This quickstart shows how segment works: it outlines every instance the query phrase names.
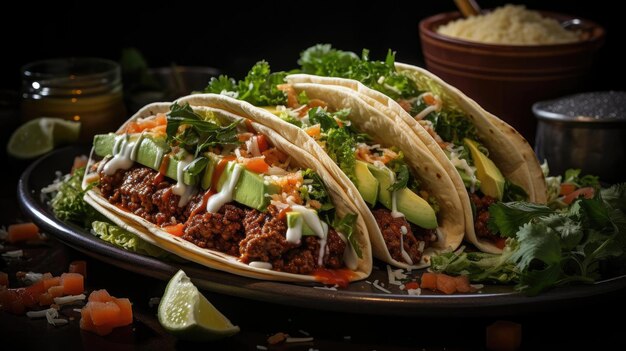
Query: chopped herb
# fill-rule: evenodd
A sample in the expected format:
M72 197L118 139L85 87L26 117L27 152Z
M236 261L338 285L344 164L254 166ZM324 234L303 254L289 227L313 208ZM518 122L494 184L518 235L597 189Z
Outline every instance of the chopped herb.
M343 218L339 219L336 217L333 223L335 230L345 235L347 239L359 258L363 258L362 253L354 234L354 228L356 221L358 215L350 213L344 216Z
M181 105L175 103L170 106L170 111L167 115L167 126L166 130L168 141L175 144L180 147L185 149L196 157L209 148L216 145L239 144L237 136L237 127L241 120L235 121L227 126L223 127L211 120L205 120L203 116L193 111L189 104Z

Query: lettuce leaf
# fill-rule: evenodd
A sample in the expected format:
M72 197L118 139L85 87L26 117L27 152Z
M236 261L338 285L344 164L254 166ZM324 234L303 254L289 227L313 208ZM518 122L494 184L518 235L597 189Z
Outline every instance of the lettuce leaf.
M172 256L170 253L141 239L136 235L118 226L102 221L94 221L92 224L92 233L97 236L102 240L122 248L129 251L158 258L162 258Z
M105 217L84 201L83 197L88 189L83 190L81 184L86 169L83 167L75 170L73 174L67 176L62 180L57 192L50 201L50 205L55 216L63 221L76 223L84 227L90 227L92 222L98 220L103 220Z

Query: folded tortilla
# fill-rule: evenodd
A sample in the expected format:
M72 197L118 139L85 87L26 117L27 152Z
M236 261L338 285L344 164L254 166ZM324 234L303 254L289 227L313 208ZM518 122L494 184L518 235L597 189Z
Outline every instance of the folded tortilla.
M510 125L484 110L474 101L455 88L431 73L418 67L396 62L396 69L416 81L426 81L429 86L435 85L446 94L445 98L450 99L467 114L474 124L478 135L489 151L489 156L505 177L526 191L531 202L546 203L546 187L545 180L538 161L529 143ZM304 84L308 83L342 87L356 92L370 106L382 112L392 124L402 124L404 129L412 131L413 138L421 141L424 149L428 151L450 178L461 203L465 220L465 237L482 251L492 253L500 253L502 250L489 241L479 240L475 232L472 207L467 190L457 170L433 137L408 113L395 101L387 96L354 80L332 77L324 77L301 74L287 76L287 82L294 84Z
M328 107L337 110L348 108L352 111L348 118L358 131L363 132L372 137L374 142L386 146L394 146L403 152L408 165L416 176L436 199L440 209L438 216L437 241L424 251L422 261L411 264L393 259L385 242L382 233L371 211L354 184L334 161L329 157L321 146L303 130L260 108L256 112L263 119L258 121L271 128L298 147L317 158L340 185L347 195L355 202L367 226L374 256L383 261L398 267L409 268L421 268L429 265L432 252L456 249L462 241L465 227L461 202L450 177L437 160L433 157L420 139L414 138L411 132L403 128L401 123L392 123L384 113L365 102L362 96L349 89L343 87L305 83L297 83L293 85L297 93L304 91L308 98L321 100L328 103ZM188 103L193 106L206 106L216 99L211 93L186 96L178 100L179 103ZM237 114L248 113L252 105L244 103L238 105L218 106L222 108L239 108L230 112Z
M203 98L203 106L194 108L195 112L199 110L209 111L220 121L227 123L242 119L250 120L248 126L266 137L276 148L292 157L293 163L300 167L313 169L323 181L339 217L351 213L358 215L354 227L356 241L362 255L357 257L356 266L345 278L352 282L368 277L372 268L372 254L366 225L358 207L350 199L343 189L334 179L318 159L288 141L269 127L262 124L266 116L255 108L239 101L224 96L214 95ZM328 277L322 276L290 273L254 267L239 261L237 257L215 250L202 248L180 237L172 235L159 226L129 211L120 208L106 199L96 184L92 189L86 192L85 200L91 204L100 212L117 224L136 234L141 238L163 249L190 261L215 269L257 279L296 282L312 282L319 281L328 283ZM128 124L141 118L145 118L170 111L170 103L155 103L145 106L119 128L118 133L122 133ZM83 188L95 181L94 173L87 172L83 181ZM93 152L86 170L92 169L95 161Z

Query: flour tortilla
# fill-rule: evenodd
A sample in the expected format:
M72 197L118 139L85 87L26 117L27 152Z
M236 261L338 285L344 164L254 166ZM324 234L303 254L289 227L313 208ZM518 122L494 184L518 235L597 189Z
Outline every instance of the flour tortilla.
M259 122L273 129L283 137L320 160L347 194L357 205L369 231L372 248L375 257L394 266L406 268L420 268L430 265L430 255L435 251L456 249L462 241L465 227L463 217L458 215L464 212L459 197L450 178L437 160L432 157L421 141L399 126L391 123L383 113L364 102L360 96L353 91L340 87L305 83L292 85L297 92L304 91L310 99L322 99L333 109L351 108L350 120L357 129L373 137L374 142L386 146L395 146L404 152L407 163L432 195L436 198L441 210L438 216L438 241L425 252L423 261L410 266L406 263L395 260L391 256L375 219L356 187L344 173L316 142L303 130L279 118L267 111L244 102L230 106L236 114L253 113L257 116ZM211 94L199 94L181 98L179 102L184 102L194 106L204 106L216 98Z
M86 200L102 213L117 224L134 233L145 240L183 258L211 268L257 279L296 282L317 282L316 276L280 272L252 267L237 260L237 258L218 251L201 248L188 241L165 232L162 228L130 212L122 210L104 198L98 188L94 187L86 193ZM358 265L349 281L361 280L370 275L372 267L372 253L366 226L357 206L349 200L347 195L319 161L300 148L289 142L273 130L259 123L255 108L250 109L253 113L248 114L238 107L242 102L223 96L213 95L203 99L204 105L193 109L211 111L219 119L225 122L230 122L244 118L250 119L252 128L265 135L273 145L293 158L292 163L305 168L310 168L316 171L324 181L338 215L343 216L349 213L359 214L355 226L355 236L362 253L362 258L358 259ZM124 130L126 124L137 119L152 116L158 113L168 113L171 103L153 103L143 108L127 121L118 131ZM82 184L85 188L93 179L93 174L86 174ZM95 160L90 157L90 165ZM239 111L238 115L232 111Z
M429 83L437 85L445 94L444 101L456 105L471 118L483 143L490 150L490 158L494 161L505 177L521 187L528 193L530 202L546 203L546 188L545 181L538 162L530 145L514 128L481 108L478 104L428 71L418 67L397 63L396 68L414 80L427 79ZM287 76L288 83L312 83L343 87L358 93L367 104L383 112L392 123L404 125L406 130L411 130L443 168L451 179L462 205L465 222L465 237L482 251L492 253L501 253L501 250L490 242L478 239L475 233L472 209L467 191L457 170L437 143L423 127L394 100L379 92L367 87L358 81L333 77L323 77L300 74Z

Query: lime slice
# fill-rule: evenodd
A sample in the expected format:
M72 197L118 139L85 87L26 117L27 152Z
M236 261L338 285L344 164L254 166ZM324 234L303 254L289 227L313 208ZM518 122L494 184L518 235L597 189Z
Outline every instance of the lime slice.
M231 336L239 332L239 327L235 326L204 297L193 284L183 271L179 270L168 283L158 308L158 319L162 326L171 333L183 339L199 341L214 340Z
M80 130L80 123L56 118L41 117L30 121L22 125L16 130L12 134L7 145L7 151L9 155L18 158L26 159L36 157L46 153L52 150L56 145L77 141Z

